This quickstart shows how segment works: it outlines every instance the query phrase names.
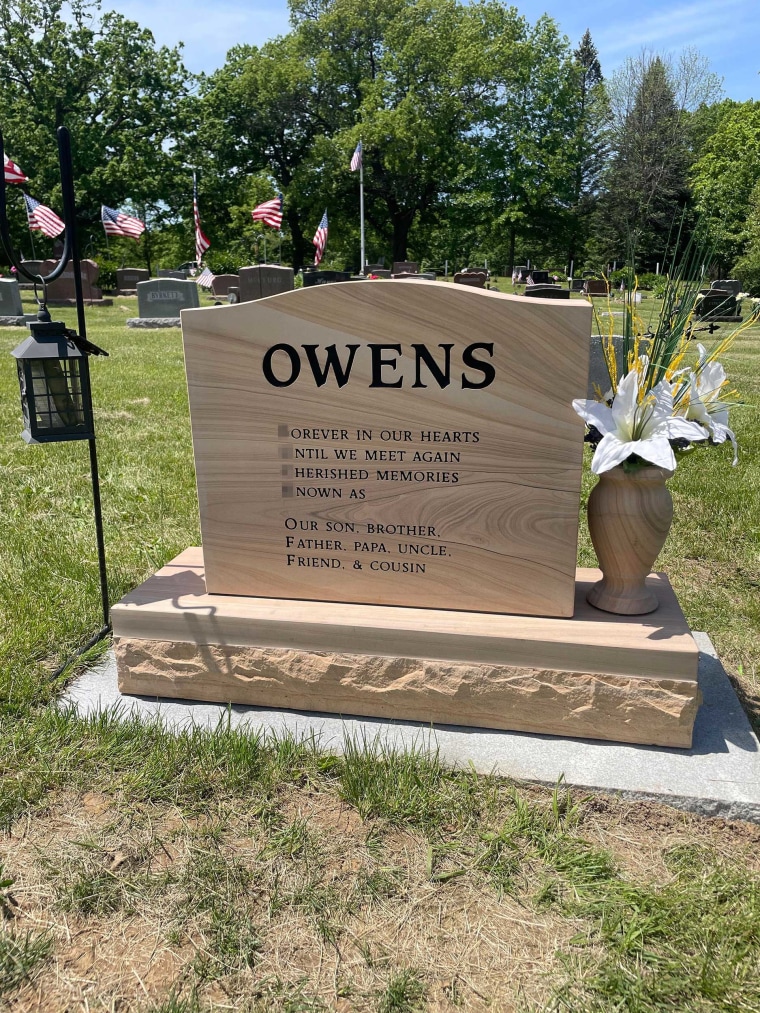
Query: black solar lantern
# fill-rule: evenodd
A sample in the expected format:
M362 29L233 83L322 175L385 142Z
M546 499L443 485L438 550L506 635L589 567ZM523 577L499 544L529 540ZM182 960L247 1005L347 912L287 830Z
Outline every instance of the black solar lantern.
M95 438L90 387L88 353L79 348L74 334L66 329L62 323L39 321L31 323L29 336L11 352L17 361L24 426L22 437L28 443L46 443Z

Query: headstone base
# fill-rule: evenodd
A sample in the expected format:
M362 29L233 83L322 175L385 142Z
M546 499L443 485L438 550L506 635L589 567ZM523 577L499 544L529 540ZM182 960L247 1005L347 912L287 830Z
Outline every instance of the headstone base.
M665 574L648 577L661 603L657 612L641 618L614 616L594 610L584 599L599 570L577 570L575 617L566 619L206 594L202 550L191 547L113 607L112 618L121 693L389 718L688 748L700 699L697 681L698 650Z
M75 298L64 298L62 299L47 299L47 307L76 307L77 303ZM86 306L92 306L105 307L113 305L113 298L95 298L91 299L84 295L84 302Z
M26 321L25 316L0 316L0 326L25 326Z
M163 318L131 318L127 319L126 323L128 327L145 329L168 328L174 327L178 329L181 325L181 321L179 317L174 318L168 317Z

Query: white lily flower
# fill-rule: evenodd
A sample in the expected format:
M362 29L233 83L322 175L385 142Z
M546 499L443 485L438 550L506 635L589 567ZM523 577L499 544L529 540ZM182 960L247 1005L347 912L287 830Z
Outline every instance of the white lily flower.
M687 409L685 414L686 418L698 422L707 429L713 442L719 444L728 439L731 443L734 451L733 466L738 463L738 448L735 434L728 426L728 408L719 395L726 382L726 374L722 365L716 361L708 362L707 352L703 345L698 344L699 353L698 372L689 375L690 389Z
M655 465L671 471L675 470L676 462L670 443L671 439L685 439L692 442L706 439L709 433L699 423L674 414L673 387L667 380L662 380L639 401L640 377L646 375L646 357L641 357L637 366L621 379L611 407L592 400L573 400L573 408L584 420L598 429L603 437L596 450L591 465L592 472L599 474L612 469L630 457L635 455Z

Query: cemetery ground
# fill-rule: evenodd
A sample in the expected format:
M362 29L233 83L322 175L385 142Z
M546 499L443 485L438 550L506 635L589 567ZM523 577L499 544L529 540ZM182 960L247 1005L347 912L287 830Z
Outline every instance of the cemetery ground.
M266 741L225 727L176 735L109 715L87 720L57 708L49 674L99 626L99 597L86 446L75 443L27 448L21 441L17 381L8 353L24 331L0 329L0 516L0 1008L16 1011L280 1011L549 1010L759 1010L760 999L760 826L699 818L659 805L518 784L443 767L431 750L393 754L370 742L352 742L343 756L330 755L311 741ZM111 597L115 601L176 553L200 541L180 331L128 331L123 321L136 314L136 300L117 298L113 307L88 310L89 336L112 354L92 364ZM724 361L747 406L732 415L742 451L735 470L728 451L692 451L671 481L675 522L658 565L669 573L692 629L707 630L758 727L760 710L760 325L742 333ZM583 517L579 565L595 564ZM582 508L594 480L586 468ZM59 310L61 317L73 325L74 310Z

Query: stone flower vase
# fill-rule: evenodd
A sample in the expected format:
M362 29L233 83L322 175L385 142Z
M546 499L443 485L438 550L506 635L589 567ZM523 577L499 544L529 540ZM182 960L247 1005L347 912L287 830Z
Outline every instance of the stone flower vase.
M587 601L600 610L623 615L645 614L656 610L659 603L655 594L646 586L645 581L666 539L673 517L672 498L666 484L674 472L652 465L627 471L620 465L602 474L588 501L588 523L592 541L603 577L588 593Z

